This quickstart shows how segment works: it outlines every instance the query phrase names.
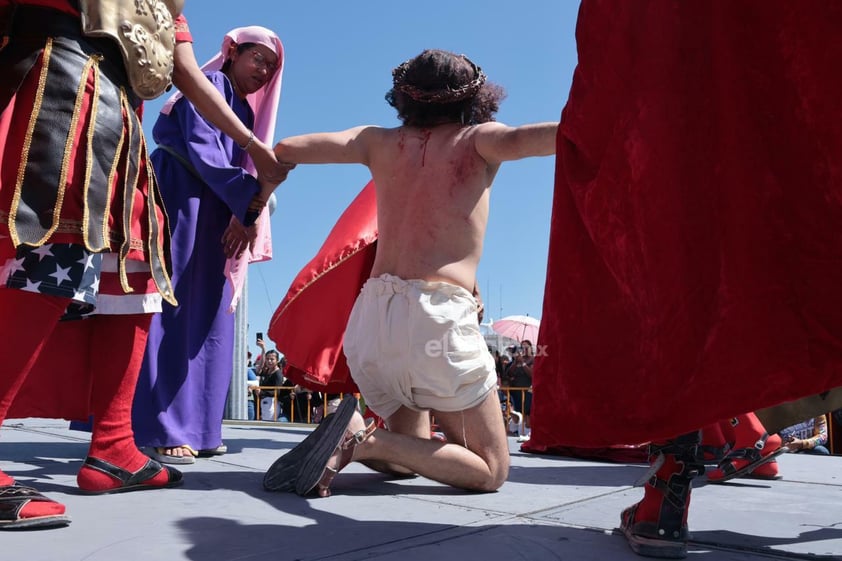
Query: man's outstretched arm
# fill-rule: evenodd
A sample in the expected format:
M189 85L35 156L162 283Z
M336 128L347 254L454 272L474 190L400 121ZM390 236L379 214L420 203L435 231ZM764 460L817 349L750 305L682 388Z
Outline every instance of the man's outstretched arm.
M285 138L278 142L274 148L274 152L279 161L298 163L357 163L366 165L368 161L369 148L379 128L371 126L360 126L343 131L326 133L315 133Z
M477 126L475 144L477 152L487 161L491 164L537 156L547 156L555 153L556 136L559 122L547 122L530 124L514 127L495 122L491 122Z

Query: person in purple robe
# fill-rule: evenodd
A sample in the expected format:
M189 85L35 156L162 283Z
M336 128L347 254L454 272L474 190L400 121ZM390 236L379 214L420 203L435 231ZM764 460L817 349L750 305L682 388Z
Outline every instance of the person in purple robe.
M226 278L226 260L243 257L255 245L258 228L255 223L266 202L245 145L240 145L206 120L191 102L177 94L165 105L152 130L158 148L150 155L160 186L164 207L170 219L172 239L172 281L179 306L167 306L153 319L133 405L132 421L137 445L160 463L191 464L199 453L225 453L220 433L224 407L233 367L234 317L231 309L238 290ZM280 91L283 46L275 33L260 26L235 29L226 35L220 54L203 67L210 82L221 92L236 115L259 138L271 141ZM259 220L268 220L264 212Z

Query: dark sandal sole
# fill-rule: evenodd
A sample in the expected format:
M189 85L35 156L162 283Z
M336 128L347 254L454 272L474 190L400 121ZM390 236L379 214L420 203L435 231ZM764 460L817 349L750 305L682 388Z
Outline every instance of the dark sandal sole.
M774 481L783 479L783 476L779 474L774 476L766 475L759 475L751 473L746 473L739 477L745 479L749 479L765 481Z
M687 557L687 543L683 541L661 539L643 536L634 533L635 522L626 522L627 518L633 519L636 509L636 505L624 510L621 515L621 520L620 529L627 541L631 549L636 553L643 556L658 558L675 559L682 559Z
M327 417L302 441L277 459L269 468L263 478L263 486L265 490L273 492L294 492L297 475L301 467L301 463L315 444L321 437L327 427Z
M21 519L13 521L0 523L0 530L10 530L61 527L69 525L71 521L70 517L66 515L56 515L52 516L47 516Z
M182 465L189 465L195 463L195 457L191 454L179 456L172 455L159 452L156 447L145 447L141 449L144 454L161 464Z
M211 457L224 455L228 453L228 448L226 444L222 444L215 448L198 450L196 457L201 458L207 458Z
M269 468L264 476L263 486L267 491L278 492L291 492L296 491L298 476L304 462L315 446L323 440L328 432L329 428L337 424L343 427L340 437L352 416L357 404L356 398L351 397L343 399L335 412L326 418L301 442L276 460Z
M677 559L682 559L687 557L687 545L679 543L638 536L634 534L629 530L624 529L623 532L627 540L632 551L642 556L658 558Z
M296 479L295 492L301 496L307 496L318 484L331 457L344 438L346 430L356 408L357 402L356 397L350 396L344 399L340 407L345 406L347 400L350 404L347 409L347 413L340 417L337 409L336 418L325 431L321 438L316 442L308 455L303 459L301 467Z
M28 504L41 503L50 503L57 504L57 502L46 497L35 489L27 486L14 484L10 485L0 486L0 525L0 530L24 530L65 526L71 523L70 517L64 514L47 514L35 517L19 518L19 514Z

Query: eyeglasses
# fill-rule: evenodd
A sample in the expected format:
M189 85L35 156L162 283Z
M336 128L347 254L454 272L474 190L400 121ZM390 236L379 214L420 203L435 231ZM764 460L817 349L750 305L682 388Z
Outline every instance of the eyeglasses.
M253 62L258 69L264 69L268 71L268 73L273 74L277 69L277 65L268 61L266 57L261 53L255 49L252 49L251 51Z

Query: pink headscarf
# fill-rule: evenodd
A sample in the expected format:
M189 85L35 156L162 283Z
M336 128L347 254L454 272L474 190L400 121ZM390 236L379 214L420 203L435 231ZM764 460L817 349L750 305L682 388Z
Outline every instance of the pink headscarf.
M250 26L233 29L225 35L220 52L201 67L204 72L216 71L221 69L233 44L254 43L267 47L278 56L277 69L265 86L246 97L255 115L253 131L256 137L269 145L273 139L281 88L284 57L284 49L279 37L269 29L259 26ZM240 298L248 263L264 261L272 258L271 232L268 211L265 207L257 222L257 240L252 251L246 250L240 258L229 258L226 263L225 274L232 286L232 300L229 306L230 313L235 310ZM162 114L169 114L174 104L183 95L179 91L169 98L161 110ZM250 158L246 162L245 169L256 177L256 170Z

